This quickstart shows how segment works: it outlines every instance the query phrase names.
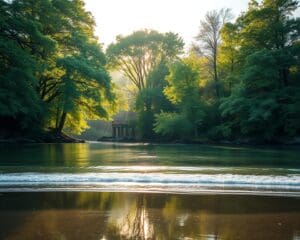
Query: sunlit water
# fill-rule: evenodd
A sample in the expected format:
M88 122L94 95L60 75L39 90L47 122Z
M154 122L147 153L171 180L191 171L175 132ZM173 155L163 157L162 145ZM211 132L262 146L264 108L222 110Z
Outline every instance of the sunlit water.
M191 145L156 145L134 144L89 143L81 144L0 145L0 239L14 240L41 239L47 240L60 239L80 240L85 239L170 239L267 240L296 240L300 239L300 150L296 148L284 148L280 149Z
M233 193L291 195L300 195L300 151L297 147L280 149L190 145L167 145L133 144L99 143L88 143L84 144L65 144L7 145L0 146L0 187L2 192L10 191L91 191L160 192L193 193L213 192L222 193Z
M11 240L29 240L34 239L53 240L57 239L70 240L95 240L146 239L171 240L175 239L226 240L298 240L300 236L300 209L299 198L291 197L223 195L197 195L175 194L92 192L27 192L17 193L0 193L0 239Z

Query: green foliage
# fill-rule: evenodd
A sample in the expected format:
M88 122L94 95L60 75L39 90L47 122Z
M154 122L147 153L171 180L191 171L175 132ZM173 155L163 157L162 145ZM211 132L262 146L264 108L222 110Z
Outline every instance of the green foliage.
M297 6L298 2L293 0L273 1L266 0L259 4L253 1L248 11L237 19L239 46L238 58L241 66L239 71L235 73L235 78L239 79L229 97L223 99L220 109L225 121L226 127L230 129L230 136L240 136L271 141L281 136L294 136L299 134L300 125L299 118L299 112L297 108L299 101L298 83L295 79L299 76L299 65L298 58L299 54L298 47L299 32L297 29L300 23L299 19L291 19L290 16Z
M0 43L0 81L0 120L12 119L22 128L31 128L34 121L35 127L52 128L59 132L67 128L75 132L80 132L87 127L86 120L108 117L107 107L112 104L114 98L110 78L105 68L106 60L103 52L93 32L95 24L92 16L86 11L82 0L69 1L65 0L42 1L20 0L6 1L0 0L0 22L1 26Z
M156 115L155 131L160 134L180 139L206 137L213 140L234 139L246 139L260 141L274 141L287 137L300 136L300 119L299 108L300 104L299 85L299 52L299 32L300 20L290 16L297 7L299 1L289 0L281 0L275 1L265 0L260 3L253 1L249 4L249 9L239 17L235 23L225 23L220 32L215 28L215 38L207 38L208 30L198 37L204 44L197 52L199 57L189 57L181 62L177 62L170 67L170 73L167 78L168 84L164 90L165 96L175 105L175 111L161 113ZM216 88L210 81L211 75L220 82L218 87L222 87L226 97L222 98L219 104ZM217 12L206 14L206 19L218 20ZM202 28L211 26L205 21L201 24ZM211 46L205 45L210 39L215 41ZM218 54L210 50L218 48ZM216 25L220 26L220 21L215 21ZM220 34L220 40L216 34Z
M168 85L164 90L166 96L176 107L180 113L163 113L156 115L155 131L160 134L172 136L179 136L186 139L187 135L198 137L198 129L201 125L205 114L204 113L201 107L202 104L200 100L199 89L199 73L193 61L187 58L182 61L177 61L170 66L170 74L166 78ZM179 128L172 128L180 123L185 123L186 126L181 125L184 130ZM168 126L168 121L170 121L170 126Z
M238 25L231 23L226 23L221 30L221 35L222 41L220 45L219 56L218 58L220 79L222 80L223 91L226 95L230 94L233 86L238 80L236 77L237 73L239 73L241 66L239 56L239 48L240 40L238 32Z
M22 129L30 127L34 123L39 127L38 121L42 114L42 104L35 90L39 80L35 77L35 72L39 71L41 67L36 58L30 52L30 39L37 49L48 49L47 45L52 46L52 42L45 36L41 34L39 24L28 19L25 12L16 13L16 10L20 11L22 8L21 2L14 2L11 4L1 0L0 5L1 18L0 25L1 30L0 39L0 120L10 119L17 125L12 128ZM6 125L4 128L11 127Z
M138 128L141 136L145 139L153 139L157 137L153 130L154 122L154 115L163 110L169 109L171 105L164 95L163 90L166 84L165 77L168 73L167 63L172 61L177 58L182 51L184 45L182 39L176 34L170 32L164 34L151 30L141 30L124 37L122 36L118 36L115 43L111 44L107 50L108 61L111 68L121 71L126 78L129 79L137 90L135 109L138 113Z
M38 129L53 129L58 132L64 131L79 133L88 128L87 120L107 119L114 112L115 98L111 79L106 69L108 67L121 71L127 79L131 81L136 90L135 109L138 114L138 126L143 139L157 139L163 137L182 140L206 138L218 140L243 138L270 141L282 138L300 136L300 41L300 19L292 16L299 4L298 0L276 0L250 1L248 10L240 15L235 22L229 24L230 10L210 11L201 23L198 49L182 59L178 59L183 49L183 41L176 33L161 33L151 30L137 31L127 36L118 36L115 43L109 46L105 55L94 34L95 23L93 17L85 9L83 0L47 0L43 1L25 0L16 0L8 1L0 0L0 117L1 131L32 131L33 126Z
M161 113L156 115L156 119L155 126L154 128L155 132L174 140L174 139L178 139L183 140L190 139L193 137L194 133L194 125L184 114L174 113L167 113L163 112Z
M286 89L282 92L280 101L284 103L281 106L283 115L282 116L284 122L283 127L284 125L284 133L285 133L289 136L298 136L300 131L300 93L299 95L300 88L296 87L292 88L291 87Z
M219 66L219 54L220 48L222 27L232 18L231 10L223 8L224 9L210 11L205 14L204 20L201 20L198 34L196 38L199 42L199 46L196 48L198 53L203 56L207 59L208 63L205 70L209 73L210 77L213 82L212 86L213 86L215 90L216 97L219 101L220 96L222 95L220 91L221 85L219 78L220 71Z
M138 90L145 88L147 84L146 82L149 75L160 63L177 57L177 55L181 53L184 45L182 39L176 34L170 32L168 33L162 34L152 30L137 31L128 36L118 36L115 43L110 45L107 50L107 54L110 66L121 71L127 78L131 80Z
M188 62L188 59L184 62L178 61L171 65L170 69L170 73L166 79L169 84L164 90L166 95L171 102L175 104L185 104L185 102L190 102L186 100L188 100L197 98L198 94L198 90L197 89L199 85L199 71L193 67L192 62Z
M278 88L279 76L277 70L274 66L276 66L276 61L272 54L272 52L267 50L263 50L254 53L247 57L245 66L242 73L241 78L242 82L244 83L246 88L250 93L256 95Z
M272 56L272 52L266 50L262 50L251 55L247 58L245 67L241 75L241 84L236 85L230 97L224 99L220 107L222 114L231 124L232 129L235 129L236 133L255 138L262 138L270 141L279 135L291 135L296 134L300 126L295 120L299 118L299 113L296 107L299 103L299 98L296 92L297 88L289 88L285 89L280 87L280 78L276 64L276 59ZM289 123L290 127L285 126Z
M169 72L168 68L164 62L161 62L149 75L147 82L147 87L139 92L136 99L136 109L138 113L138 125L139 131L143 139L153 139L158 138L153 129L155 120L154 115L163 111L168 111L173 109L171 102L167 99L163 92L163 90L167 83L165 79Z
M276 100L274 93L269 94L265 94L255 95L247 94L247 88L242 84L235 88L231 96L225 99L220 106L221 111L224 118L231 124L226 124L226 128L231 127L230 134L232 130L238 136L247 136L259 139L262 137L263 139L270 140L276 136L280 122L278 118L280 114L280 106ZM227 138L231 135L227 134ZM230 117L227 120L226 117Z

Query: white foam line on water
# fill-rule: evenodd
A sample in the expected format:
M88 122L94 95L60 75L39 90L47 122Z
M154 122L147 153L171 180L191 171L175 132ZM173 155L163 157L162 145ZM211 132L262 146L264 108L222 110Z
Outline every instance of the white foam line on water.
M165 171L188 171L192 172L210 170L219 171L223 171L231 168L225 168L205 167L195 167L177 166L93 166L89 167L83 167L89 169L94 169L106 171L112 171L119 172L130 171L151 172L155 172L160 171L158 172Z
M149 187L154 186L183 188L192 190L201 186L210 187L235 188L242 187L255 188L262 189L266 188L271 189L283 189L300 190L300 175L296 174L282 175L251 175L229 174L185 174L163 173L79 173L38 173L28 172L26 173L8 173L0 174L0 186L22 186L51 185L59 186L60 185L83 185L87 186L92 185L108 185L112 186L117 185L122 185L129 188L136 186Z
M299 172L300 174L300 169L296 169L276 168L264 168L246 167L248 168L242 167L213 167L205 166L207 167L189 166L146 166L148 165L143 166L139 165L140 166L95 166L83 167L81 168L88 169L95 169L103 171L126 172L162 172L171 171L194 172L211 171L215 172L234 171L243 171L243 170L256 172L254 171L269 172L276 171L295 172Z

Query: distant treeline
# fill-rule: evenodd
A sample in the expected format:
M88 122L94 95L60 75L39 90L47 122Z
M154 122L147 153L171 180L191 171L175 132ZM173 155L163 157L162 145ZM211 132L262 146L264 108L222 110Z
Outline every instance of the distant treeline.
M300 19L292 16L298 5L298 1L292 0L264 0L259 3L255 1L250 1L248 10L242 13L235 22L231 22L232 16L229 9L224 9L208 12L200 24L199 32L189 53L182 57L183 42L181 38L171 33L162 34L152 31L140 31L126 37L119 37L116 43L111 45L107 51L108 60L113 66L122 71L136 86L138 90L135 108L139 115L138 124L143 138L158 140L234 140L272 142L284 139L291 139L300 134Z
M135 104L133 109L139 115L136 124L143 139L152 140L242 140L272 142L282 139L292 139L300 135L300 20L293 15L299 4L298 0L276 0L250 1L248 9L233 22L233 17L229 9L215 10L207 13L200 23L198 34L192 47L184 54L184 42L177 33L162 33L152 30L139 30L127 36L120 36L103 52L94 33L95 23L90 13L86 12L83 0L47 0L43 1L29 0L0 1L0 135L16 132L28 133L46 131L80 133L88 127L87 121L108 118L115 109L116 99L108 70L121 72L131 83L135 91Z

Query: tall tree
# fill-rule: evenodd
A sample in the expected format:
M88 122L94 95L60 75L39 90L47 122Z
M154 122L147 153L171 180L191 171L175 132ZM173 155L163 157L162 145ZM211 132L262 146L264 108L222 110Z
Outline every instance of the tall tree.
M162 34L152 30L144 30L135 32L128 36L117 36L117 41L109 46L107 50L107 54L109 62L112 67L121 71L137 88L139 90L146 88L146 81L149 75L161 62L175 57L182 52L183 46L183 41L177 34L169 33Z
M98 119L107 115L104 105L107 100L112 102L113 96L111 92L112 88L109 76L105 69L106 60L98 41L94 34L94 29L95 23L93 18L90 13L85 11L84 4L82 0L68 1L61 0L52 2L51 11L47 18L40 16L43 28L43 32L56 41L56 47L55 52L50 56L46 56L45 60L47 67L39 79L39 90L41 97L49 107L51 117L49 122L50 126L55 128L58 132L62 131L66 123L68 128L76 132L80 132L87 127L86 120ZM40 11L40 15L44 14Z
M263 49L267 49L272 50L275 55L276 55L280 85L287 86L289 85L289 65L290 67L298 56L293 56L294 48L297 47L296 42L299 41L299 19L291 18L292 14L298 7L299 1L295 0L265 0L260 3L253 0L249 6L249 10L238 18L237 23L240 29L240 36L243 40L241 43L241 52L245 57L256 51L259 51Z
M299 94L299 32L300 20L296 18L291 18L293 11L297 9L298 1L288 0L278 0L272 1L266 0L259 3L255 1L251 1L248 11L243 14L237 19L239 43L239 48L240 71L237 75L240 81L236 83L230 97L224 99L220 107L223 117L227 118L224 125L230 126L231 131L238 135L256 138L260 138L271 141L274 140L279 136L294 136L298 134L300 129Z
M236 76L240 70L241 66L239 56L239 52L240 42L238 25L233 23L226 23L221 30L221 37L222 43L221 41L218 60L219 65L220 75L223 80L224 90L230 94L232 88L235 82L237 81Z
M199 66L194 62L192 58L186 58L181 61L177 61L170 66L170 72L166 79L168 83L167 87L165 87L164 92L166 96L176 107L177 111L169 112L163 112L156 115L155 131L163 135L182 138L190 138L198 136L198 130L204 117L204 113L200 97L199 84Z
M174 108L172 104L166 97L163 92L166 87L168 83L165 79L169 72L166 62L162 62L150 73L146 82L146 88L142 89L137 95L136 104L136 110L138 113L138 125L142 138L147 139L153 139L157 136L153 130L155 119L155 114L158 114L162 111L172 111Z
M155 138L155 134L153 130L154 120L154 114L171 107L171 103L166 98L163 93L163 89L166 85L165 77L168 73L168 69L167 64L173 60L177 59L183 48L183 40L176 34L170 32L163 34L155 31L147 30L135 32L128 36L124 37L119 36L116 43L110 45L107 50L107 54L111 67L122 72L124 76L130 80L137 91L135 109L138 114L138 128L141 136L145 139L151 139Z
M221 30L224 24L232 18L231 14L230 9L222 9L218 11L214 10L206 13L204 20L201 20L198 34L196 37L199 43L198 51L209 59L209 66L210 72L214 81L216 97L219 99L220 97L220 87L218 71L218 61L219 47L221 39Z
M0 119L2 128L8 131L28 129L34 124L37 130L41 125L41 119L43 115L43 105L36 90L38 87L38 82L37 73L41 72L43 67L39 60L39 56L44 52L48 51L53 51L54 47L54 41L42 34L41 24L28 17L28 9L30 5L30 1L5 1L1 0L0 3L0 90Z
M60 133L66 125L76 132L82 131L86 126L86 119L96 119L107 116L107 105L113 101L112 87L110 78L105 68L106 61L102 50L94 33L95 23L90 13L86 11L82 0L48 0L42 1L26 0L0 1L1 11L1 32L0 36L1 54L0 62L3 80L0 87L1 108L4 97L11 95L13 100L11 105L3 104L5 111L1 111L0 115L10 116L23 124L29 116L35 116L37 122L45 128L51 127ZM36 115L39 110L40 114Z

